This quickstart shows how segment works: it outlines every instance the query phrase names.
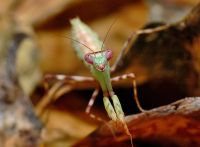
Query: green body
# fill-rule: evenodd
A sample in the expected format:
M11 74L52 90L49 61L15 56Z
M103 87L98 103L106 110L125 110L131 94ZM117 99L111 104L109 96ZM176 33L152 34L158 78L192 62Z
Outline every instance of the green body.
M101 51L102 46L103 42L99 39L98 35L90 29L87 25L82 22L81 22L79 18L75 18L70 21L72 26L72 35L73 39L79 42L79 43L73 41L73 45L79 58L83 60L83 61L90 70L95 79L99 82L103 92L104 96L103 100L105 108L110 118L115 121L119 120L123 122L124 120L124 114L119 101L118 97L114 94L111 82L110 75L110 67L108 62L105 56ZM94 64L89 64L84 60L84 56L89 53L94 53ZM104 63L105 65L105 70L103 71L99 71L96 67L97 65ZM113 104L109 101L109 97L113 100Z
M85 63L87 67L89 67L92 74L98 81L100 84L103 91L104 92L113 91L112 88L110 77L110 67L108 62L107 62L105 71L102 72L97 70L94 66L87 63L84 59L84 55L88 53L92 53L92 51L87 48L88 47L93 50L95 52L101 51L101 48L103 43L99 38L97 34L90 29L87 25L80 21L80 19L76 18L71 20L72 29L72 33L73 39L74 39L86 45L87 47L84 46L83 45L76 42L73 42L73 45L79 58ZM101 56L100 56L96 58L97 62L101 62L101 60L106 60L105 57Z

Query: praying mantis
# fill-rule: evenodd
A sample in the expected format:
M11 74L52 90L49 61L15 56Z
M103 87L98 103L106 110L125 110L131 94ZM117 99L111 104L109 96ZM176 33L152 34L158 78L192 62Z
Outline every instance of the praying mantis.
M90 112L96 98L101 88L103 92L103 101L105 109L110 119L117 123L122 125L125 132L131 139L131 144L133 147L132 136L129 130L125 121L125 116L120 102L118 97L115 93L112 86L112 82L116 82L120 80L130 79L132 80L134 96L137 106L141 112L146 112L141 106L139 102L137 94L136 85L135 75L132 73L126 74L112 78L111 78L110 74L115 71L116 67L120 62L120 60L128 46L131 41L132 35L139 34L149 33L161 30L166 28L168 26L163 26L152 29L141 30L133 33L129 36L129 39L125 43L122 49L121 53L118 57L115 63L110 67L109 62L113 55L113 50L105 49L104 44L105 40L109 31L107 33L104 41L101 41L96 33L92 30L78 18L73 18L70 22L72 26L72 38L68 38L73 41L72 42L74 48L78 56L84 63L89 69L93 77L73 76L69 76L60 74L56 75L52 75L48 74L45 78L47 80L51 78L55 78L60 81L55 84L50 90L47 95L46 99L39 103L37 107L39 111L47 104L50 98L54 97L58 97L64 93L69 91L73 89L76 82L87 83L98 83L98 85L95 89L90 99L87 107L85 111L91 117L100 121L106 122L99 117L96 116ZM62 86L67 83L71 86ZM110 30L112 24L109 29Z

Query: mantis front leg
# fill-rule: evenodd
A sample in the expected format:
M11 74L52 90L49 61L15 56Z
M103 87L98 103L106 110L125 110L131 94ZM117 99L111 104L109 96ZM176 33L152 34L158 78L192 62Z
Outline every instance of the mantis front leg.
M108 97L105 97L103 98L106 111L107 111L108 115L113 121L117 123L117 128L118 126L118 124L122 124L124 130L126 134L130 137L131 145L133 147L134 147L132 138L132 134L131 134L127 125L125 121L125 116L121 106L121 104L117 95L113 94L115 93L113 92L112 91L113 95L111 95L112 102L113 102L113 107L111 103L111 102L110 102Z
M99 87L95 89L91 97L87 107L85 111L86 113L87 114L92 118L102 122L106 124L106 121L99 117L98 117L90 112L93 105L99 92L100 88ZM104 105L109 117L112 119L110 120L117 121L117 116L115 111L111 103L112 102L110 102L108 97L104 96L103 99ZM113 100L114 105L116 105L116 100ZM116 97L116 95L112 96L115 97ZM119 100L118 103L120 104ZM121 109L122 111L122 108Z

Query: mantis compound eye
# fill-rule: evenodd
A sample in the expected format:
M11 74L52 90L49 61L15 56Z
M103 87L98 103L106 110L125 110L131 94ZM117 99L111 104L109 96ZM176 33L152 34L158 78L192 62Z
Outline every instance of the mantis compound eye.
M92 64L93 64L93 58L91 53L89 53L85 55L84 58L87 63Z
M112 58L113 54L114 53L110 50L106 50L105 55L106 55L106 59L109 60Z

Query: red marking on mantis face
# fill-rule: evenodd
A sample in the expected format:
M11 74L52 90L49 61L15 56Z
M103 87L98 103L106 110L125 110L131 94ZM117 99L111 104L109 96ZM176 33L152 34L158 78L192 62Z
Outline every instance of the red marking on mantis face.
M113 54L111 50L105 50L103 51L96 52L92 53L89 53L84 56L85 61L90 64L94 65L96 69L100 71L104 71L108 61L112 58Z
M105 69L106 64L105 66L105 64L101 64L95 67L97 68L95 69L99 69L98 70L103 72Z

